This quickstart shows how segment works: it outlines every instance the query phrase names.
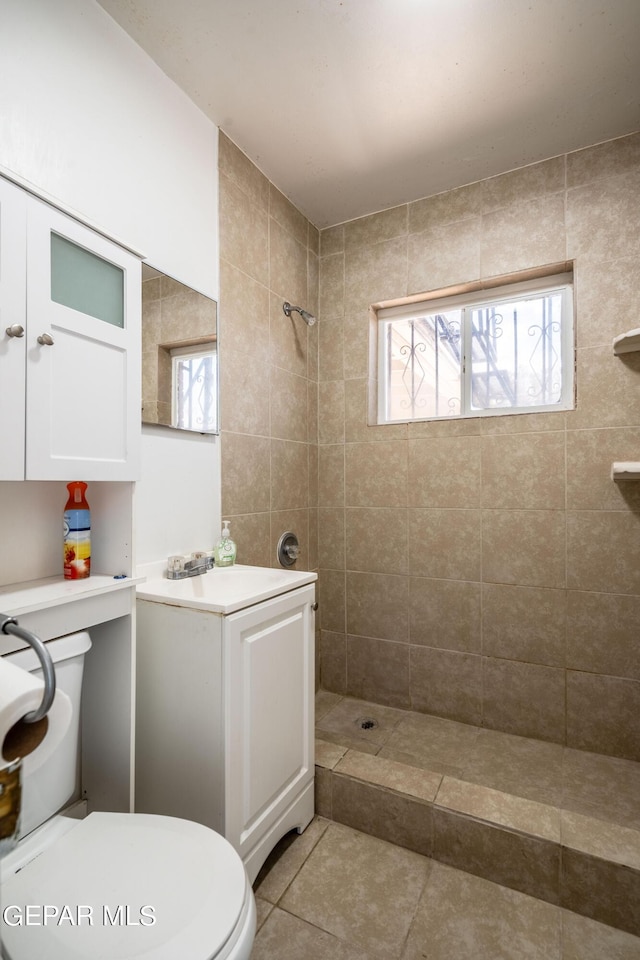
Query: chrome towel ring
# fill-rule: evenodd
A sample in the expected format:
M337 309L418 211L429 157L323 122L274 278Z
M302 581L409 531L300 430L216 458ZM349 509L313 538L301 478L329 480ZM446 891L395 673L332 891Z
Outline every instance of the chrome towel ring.
M43 671L44 683L44 689L42 701L37 710L27 713L23 718L25 722L32 723L39 721L46 716L52 705L56 689L56 682L54 666L49 651L39 637L27 629L20 627L15 618L0 614L0 629L2 633L15 636L24 641L33 648L40 662Z

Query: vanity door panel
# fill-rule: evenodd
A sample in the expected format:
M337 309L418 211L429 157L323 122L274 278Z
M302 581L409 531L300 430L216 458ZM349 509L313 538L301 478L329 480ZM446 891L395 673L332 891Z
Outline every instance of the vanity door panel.
M226 835L245 859L294 800L314 778L314 751L313 614L314 586L307 586L226 617L224 624L224 643L226 703Z

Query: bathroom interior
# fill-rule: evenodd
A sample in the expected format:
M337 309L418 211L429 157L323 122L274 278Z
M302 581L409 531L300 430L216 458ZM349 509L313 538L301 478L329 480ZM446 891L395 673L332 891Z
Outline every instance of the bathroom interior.
M0 140L0 172L133 250L152 271L143 274L142 423L137 478L88 480L92 517L92 571L133 581L154 576L171 555L211 549L228 518L241 565L277 568L276 544L284 531L296 531L301 549L293 569L315 573L315 818L301 835L287 835L255 879L258 928L252 957L418 958L532 956L554 960L640 958L640 482L612 479L612 464L640 457L640 351L614 355L612 339L636 327L636 292L640 285L640 132L620 136L343 222L317 228L233 141L233 131L217 128L93 0L63 0L55 7L31 0L12 7L0 44L2 70L14 79L6 136ZM370 413L376 385L370 337L371 305L553 265L573 273L576 408L548 413L375 425ZM63 631L91 629L82 697L97 711L83 731L83 775L104 810L135 810L135 586L78 604ZM162 275L183 304L178 339L213 345L219 361L219 408L210 433L170 429L150 382L162 378L161 366L145 366L145 309L160 309ZM61 575L60 522L66 496L65 479L28 479L4 479L0 499L0 602L34 581ZM47 638L58 636L59 606L32 614ZM282 308L298 303L319 320L311 325ZM45 92L33 80L46 69L52 80ZM354 873L359 863L369 864L376 877ZM77 91L78 70L86 70L86 91ZM370 884L368 905L353 898ZM378 924L366 911L376 903Z

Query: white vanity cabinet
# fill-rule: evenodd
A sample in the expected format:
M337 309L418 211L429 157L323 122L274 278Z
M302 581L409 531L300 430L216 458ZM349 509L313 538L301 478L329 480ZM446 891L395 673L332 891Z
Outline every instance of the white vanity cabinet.
M224 616L210 611L138 598L137 611L136 801L138 812L159 813L199 821L223 834L240 853L252 883L274 844L292 828L304 829L314 814L314 585L309 584Z
M0 176L0 441L4 455L0 459L0 480L133 480L138 475L140 438L140 384L141 264L135 255Z

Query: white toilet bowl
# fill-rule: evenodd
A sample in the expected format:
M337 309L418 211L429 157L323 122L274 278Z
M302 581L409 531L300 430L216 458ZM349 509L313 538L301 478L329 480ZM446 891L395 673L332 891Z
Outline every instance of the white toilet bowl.
M92 813L85 820L69 821L71 827L16 873L11 873L11 859L2 862L1 929L3 956L8 960L131 960L249 960L255 932L255 900L240 858L225 838L198 823L166 817L140 814Z
M22 762L22 826L16 848L0 860L0 940L3 960L198 960L249 960L256 926L255 899L241 858L228 841L202 824L170 817L141 814L95 812L80 820L74 814L85 811L77 780L80 701L83 661L92 644L86 632L47 642L55 667L58 687L71 699L75 719L61 743L41 766ZM18 667L38 674L39 662L31 650L5 655Z

